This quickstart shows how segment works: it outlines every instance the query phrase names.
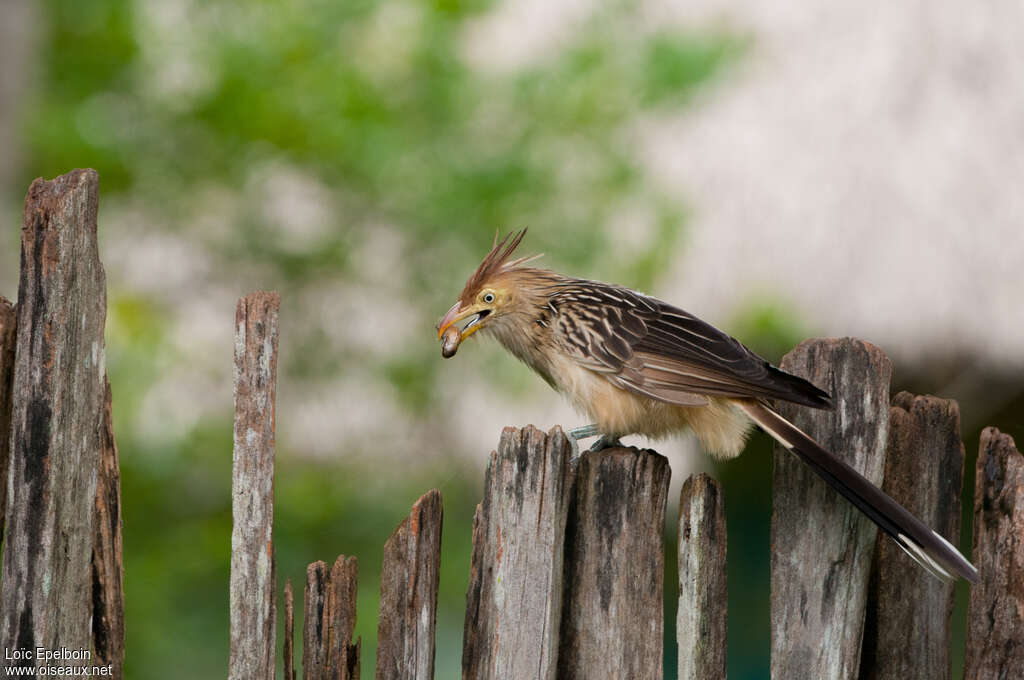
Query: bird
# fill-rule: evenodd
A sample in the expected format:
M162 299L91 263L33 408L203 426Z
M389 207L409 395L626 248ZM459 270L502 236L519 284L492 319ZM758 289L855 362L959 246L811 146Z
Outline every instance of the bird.
M566 276L530 265L538 256L512 257L526 233L525 229L494 240L493 247L469 278L457 300L436 325L444 358L453 357L461 343L478 331L493 338L593 421L568 432L572 441L601 435L591 451L617 444L620 437L633 434L659 438L691 430L710 454L726 460L739 455L751 430L758 426L801 460L871 520L927 571L948 582L960 577L977 584L978 570L950 543L847 464L779 414L769 400L780 400L818 409L832 409L831 395L806 380L778 369L726 333L675 306L622 286Z

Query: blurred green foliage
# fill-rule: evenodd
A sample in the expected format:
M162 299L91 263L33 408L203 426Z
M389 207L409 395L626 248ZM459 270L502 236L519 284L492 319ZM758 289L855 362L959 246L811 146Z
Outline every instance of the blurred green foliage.
M25 182L87 165L100 171L103 205L130 205L210 256L213 270L240 292L255 286L282 290L285 316L305 311L289 305L317 282L354 280L360 275L353 255L381 223L402 233L401 271L392 271L406 313L428 329L490 242L495 230L530 225L530 248L547 252L556 267L651 289L682 239L686 205L648 185L631 146L629 126L644 115L684 106L695 90L744 51L745 41L729 34L638 30L629 2L602 8L559 49L512 68L484 69L467 57L466 33L494 7L487 0L418 2L275 0L136 2L132 0L47 0L41 4L41 66L24 114ZM145 395L157 381L194 360L174 339L173 290L165 294L113 288L110 292L108 359L123 474L128 648L126 670L129 678L222 677L227 662L231 444L230 403L186 431L155 439L140 425ZM279 581L301 581L306 563L343 552L360 556L359 635L363 636L364 676L371 674L381 545L421 492L438 485L445 496L444 562L441 589L438 677L457 676L472 513L482 482L452 455L415 468L416 476L374 465L368 457L309 458L279 439L276 520ZM439 363L431 337L383 360L370 360L349 346L331 352L331 334L314 314L287 322L281 367L284 380L328 381L357 365L390 384L410 417L430 421L442 407L432 400ZM333 227L299 240L258 205L256 174L271 163L299 169L323 184L342 208L332 213ZM629 248L609 247L608 230L626 213L646 214L645 235ZM235 198L217 228L210 228L211 203L222 193ZM524 388L522 372L502 381L516 393Z

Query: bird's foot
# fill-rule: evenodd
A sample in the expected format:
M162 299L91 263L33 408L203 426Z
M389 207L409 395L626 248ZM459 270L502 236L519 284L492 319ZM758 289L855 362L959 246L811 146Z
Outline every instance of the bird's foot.
M592 453L600 451L606 448L621 446L620 438L609 435L602 435L591 447L588 451L588 453Z
M581 439L601 435L600 431L596 423L587 425L571 429L566 433L570 441L572 448L572 459L578 458L580 454L579 441Z
M609 435L605 435L601 433L597 424L589 424L589 425L578 427L570 430L567 434L571 442L573 458L577 458L580 454L579 443L580 439L596 436L599 436L598 440L586 451L587 453L596 452L609 447L620 446L621 444L618 438Z

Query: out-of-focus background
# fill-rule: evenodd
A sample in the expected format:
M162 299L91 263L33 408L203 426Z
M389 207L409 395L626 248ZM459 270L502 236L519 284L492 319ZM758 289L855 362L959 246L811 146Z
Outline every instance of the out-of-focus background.
M817 6L785 0L596 3L588 0L287 1L2 0L0 29L0 294L16 297L21 202L31 180L89 166L101 173L100 239L109 285L107 352L123 478L128 678L223 677L227 661L230 516L232 318L236 297L259 287L282 292L276 523L279 579L302 583L305 563L345 553L360 558L359 624L366 677L372 674L381 545L420 493L438 486L446 499L437 678L458 677L472 512L481 494L483 465L503 425L583 423L538 380L495 346L469 341L454 360L442 361L433 328L499 230L530 227L523 251L543 251L548 267L625 284L670 300L731 332L774 361L804 337L854 335L879 344L895 362L895 387L959 399L968 454L967 490L981 426L992 423L1024 442L1024 191L1024 5L1005 1L963 8L946 3L840 2ZM694 469L709 469L724 482L729 516L730 672L735 679L767 676L770 443L758 435L740 460L716 467L687 439L655 444L672 462L675 487ZM667 639L673 639L674 592L668 592ZM674 649L668 647L665 677L675 677ZM675 507L667 529L673 550Z

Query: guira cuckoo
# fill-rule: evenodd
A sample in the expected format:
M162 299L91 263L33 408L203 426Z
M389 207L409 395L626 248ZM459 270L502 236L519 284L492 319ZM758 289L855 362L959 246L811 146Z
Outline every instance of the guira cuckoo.
M978 580L977 570L948 542L852 468L774 411L768 400L778 399L820 409L832 407L830 395L807 381L776 368L730 336L677 307L621 286L568 277L527 265L534 257L511 257L525 235L525 230L498 241L470 277L459 298L438 324L438 339L443 341L442 355L452 357L463 340L480 330L490 335L593 420L593 424L570 431L573 439L601 434L598 448L630 433L659 437L687 430L694 432L708 451L724 459L739 455L751 428L756 424L794 454L874 522L923 567L940 578Z

